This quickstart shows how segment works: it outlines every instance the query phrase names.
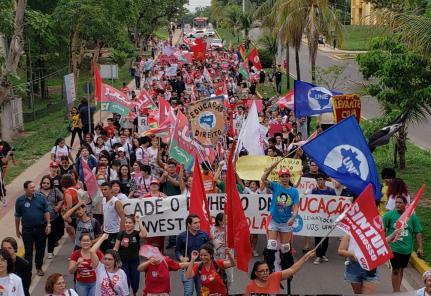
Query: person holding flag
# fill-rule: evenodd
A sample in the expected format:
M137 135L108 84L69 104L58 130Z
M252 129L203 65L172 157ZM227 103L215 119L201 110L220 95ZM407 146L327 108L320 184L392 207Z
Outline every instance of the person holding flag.
M281 160L272 164L263 174L261 180L265 185L271 189L272 193L272 200L270 208L270 213L272 217L268 227L268 240L266 249L264 251L264 255L271 271L274 270L275 255L279 247L281 251L280 257L282 269L287 269L292 261L290 241L292 237L292 227L298 212L299 198L298 190L290 186L290 171L287 169L280 169L278 173L280 183L276 182L267 181L269 175ZM279 238L282 245L278 246L278 238Z
M403 270L408 265L413 248L413 236L417 237L416 238L418 248L417 253L420 258L423 254L422 227L420 221L413 212L410 217L403 226L404 226L400 234L400 239L390 244L390 247L394 255L391 260L392 270L392 282L393 292L400 292L401 283L403 278ZM383 217L383 223L385 230L388 235L392 234L397 229L397 222L406 210L407 198L401 194L395 197L395 209L386 213Z

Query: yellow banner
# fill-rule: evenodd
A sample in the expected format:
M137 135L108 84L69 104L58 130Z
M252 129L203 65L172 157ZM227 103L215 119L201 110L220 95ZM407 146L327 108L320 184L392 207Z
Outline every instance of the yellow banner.
M257 156L241 156L236 163L236 171L239 177L244 180L260 180L265 170L275 162L276 162L283 157ZM271 173L268 179L272 181L279 181L278 170L286 168L290 170L291 174L291 181L294 185L297 183L301 175L302 169L302 163L300 159L284 158Z

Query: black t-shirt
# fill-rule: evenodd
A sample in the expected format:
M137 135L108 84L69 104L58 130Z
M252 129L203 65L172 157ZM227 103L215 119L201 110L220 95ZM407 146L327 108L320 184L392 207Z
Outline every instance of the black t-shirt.
M135 230L133 230L133 232L129 234L125 231L120 232L117 236L117 240L121 241L120 242L120 246L119 250L120 256L123 261L137 258L139 257L140 239L139 235L139 231Z
M277 82L281 82L282 78L282 73L280 71L276 71L274 74L275 80Z

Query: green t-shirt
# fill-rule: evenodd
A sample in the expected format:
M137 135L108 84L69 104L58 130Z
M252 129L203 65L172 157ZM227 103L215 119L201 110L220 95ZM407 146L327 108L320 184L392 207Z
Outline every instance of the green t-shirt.
M408 255L412 253L413 249L413 235L422 232L422 227L419 220L415 214L413 213L408 222L407 221L407 225L401 233L399 240L390 244L392 251L401 254ZM400 218L401 214L398 213L396 209L388 212L383 216L383 222L387 235L392 234L395 230L395 226L398 219Z
M223 194L224 193L226 192L225 189L226 185L225 187L225 183L226 182L222 181L221 182L217 184L217 186ZM243 188L238 184L236 184L237 189L239 193L239 194L243 194Z

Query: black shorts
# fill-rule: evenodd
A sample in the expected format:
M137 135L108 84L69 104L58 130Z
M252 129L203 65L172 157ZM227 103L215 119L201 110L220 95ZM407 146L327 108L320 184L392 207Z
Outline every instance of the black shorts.
M391 260L392 269L394 270L402 268L406 268L409 262L411 255L412 254L409 254L407 255L394 252L393 253L393 257Z

